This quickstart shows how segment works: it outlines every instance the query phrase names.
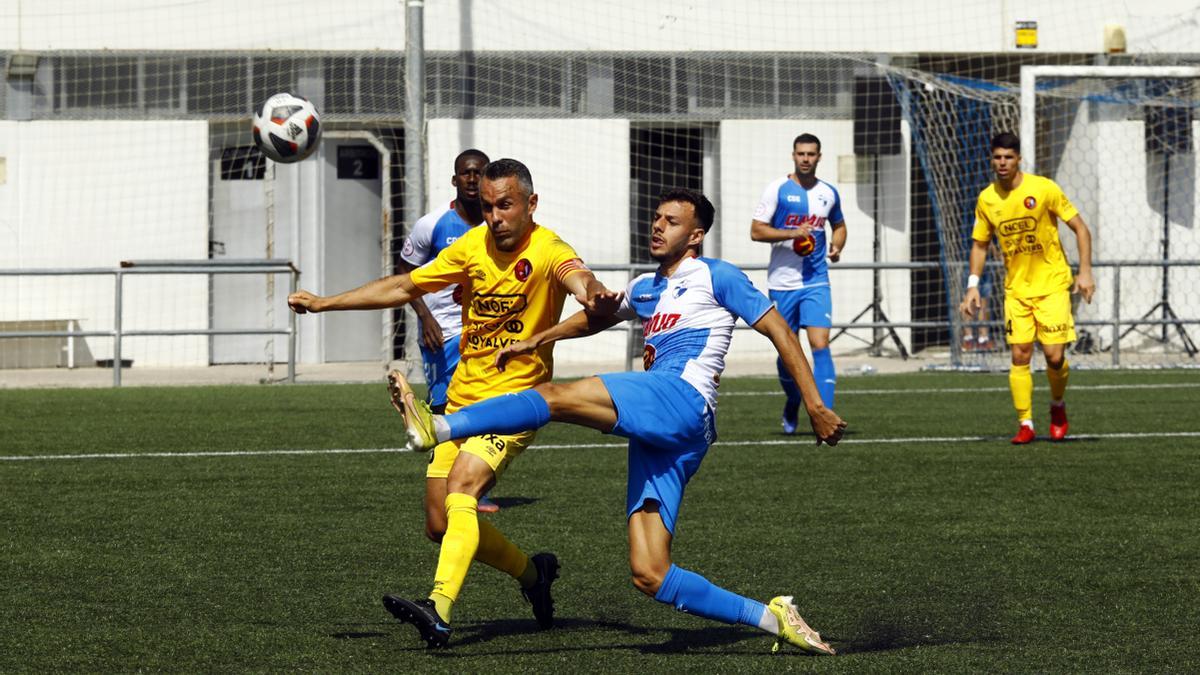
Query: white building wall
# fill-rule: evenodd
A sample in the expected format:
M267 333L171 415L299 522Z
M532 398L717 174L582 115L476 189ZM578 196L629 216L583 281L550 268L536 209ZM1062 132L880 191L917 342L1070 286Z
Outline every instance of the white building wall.
M834 3L782 3L771 0L725 0L703 3L674 0L605 0L601 2L436 0L425 3L426 48L436 50L772 51L901 52L1015 52L1015 21L1037 20L1040 52L1103 52L1104 24L1114 22L1125 26L1129 51L1193 51L1200 38L1192 0L1165 0L1133 6L1121 0L1065 0L1049 3L1032 0L926 0L915 2L880 0ZM0 50L45 50L98 49L183 50L224 49L403 50L405 32L405 4L396 0L361 0L342 4L319 0L293 0L286 5L229 1L148 3L144 0L115 0L87 3L78 0L0 1Z
M428 192L432 207L453 199L454 191L450 184L454 159L460 151L473 147L483 150L492 160L510 156L528 165L539 200L535 218L571 244L586 262L627 262L629 258L629 210L630 190L629 165L629 124L627 120L482 119L469 121L437 119L428 123ZM624 334L612 332L582 340L564 342L555 348L555 359L561 364L610 360L624 353ZM613 289L623 289L629 277L623 273L597 273L598 277ZM580 307L569 297L563 309L567 316Z
M122 260L208 258L208 127L206 122L118 121L42 121L34 122L0 122L0 147L6 157L7 181L0 188L0 268L40 268L117 267ZM5 280L5 297L16 300L0 304L0 320L78 319L81 330L110 330L113 326L114 281L108 276L80 277L23 277L17 282ZM162 328L207 328L208 311L207 279L202 276L127 276L124 288L124 330ZM124 346L123 357L142 365L207 364L207 340L199 336L178 337L131 338ZM111 339L88 338L90 350L98 358L112 358Z

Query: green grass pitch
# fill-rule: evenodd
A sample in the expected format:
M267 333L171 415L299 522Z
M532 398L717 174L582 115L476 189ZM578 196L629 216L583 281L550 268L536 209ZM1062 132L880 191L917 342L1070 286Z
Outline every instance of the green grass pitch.
M504 509L490 519L527 551L553 550L562 561L555 630L539 632L513 581L482 565L474 566L456 609L453 649L426 653L412 628L395 622L379 604L384 592L423 596L430 587L437 549L422 536L423 454L327 452L395 448L401 431L381 385L234 387L0 391L0 672L186 671L461 672L1196 672L1200 660L1200 371L1076 371L1068 397L1074 441L1017 448L1006 442L1014 428L1005 375L938 373L842 378L837 409L851 423L845 443L833 449L779 434L777 384L771 379L731 379L722 384L719 437L685 497L674 553L677 563L751 598L793 593L802 615L842 651L832 659L770 654L771 638L754 630L686 616L639 594L628 581L623 513L625 458L620 438L552 424L492 492ZM1036 374L1035 418L1043 435L1048 425L1044 377ZM49 458L101 454L107 458Z

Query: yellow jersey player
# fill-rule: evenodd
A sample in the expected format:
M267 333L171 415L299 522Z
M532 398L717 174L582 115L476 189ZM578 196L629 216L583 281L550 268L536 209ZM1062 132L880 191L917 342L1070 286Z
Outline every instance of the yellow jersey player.
M523 390L550 381L553 371L550 347L524 356L501 371L493 364L495 352L510 344L530 337L556 323L569 292L588 310L604 313L615 311L621 297L598 282L567 243L532 219L538 201L528 169L518 160L500 159L485 166L480 191L485 225L469 230L427 264L406 274L386 277L333 297L318 297L304 291L289 296L289 304L296 312L399 307L422 295L457 283L463 287L463 326L460 361L447 392L448 413L493 395ZM447 441L434 447L426 474L426 535L442 544L432 592L427 599L412 601L390 595L384 597L384 605L396 618L415 625L430 648L446 646L450 636L451 610L474 558L516 578L541 627L551 627L554 613L549 585L557 578L558 560L549 552L529 557L491 524L477 518L478 500L495 482L506 466L532 442L533 432L508 435L486 434ZM413 392L394 374L388 377L394 405L414 404Z
M1068 428L1064 397L1070 371L1065 356L1066 345L1076 340L1069 293L1077 292L1090 304L1095 288L1091 270L1091 230L1056 183L1048 178L1020 171L1020 139L1012 133L1000 133L991 142L991 164L996 178L978 197L967 288L959 310L972 319L981 306L979 284L991 239L998 237L1005 266L1005 331L1011 350L1010 388L1019 423L1018 433L1011 439L1013 444L1028 444L1036 438L1032 417L1032 377L1030 367L1035 339L1042 345L1051 393L1050 438L1057 441L1065 438ZM1059 237L1057 220L1062 220L1075 233L1080 269L1074 280Z

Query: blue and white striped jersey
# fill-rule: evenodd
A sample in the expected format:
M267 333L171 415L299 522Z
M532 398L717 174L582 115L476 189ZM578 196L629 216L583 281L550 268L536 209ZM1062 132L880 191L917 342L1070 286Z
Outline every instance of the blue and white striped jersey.
M774 180L765 190L755 210L753 219L780 229L810 227L816 243L813 251L804 257L793 251L791 239L772 244L768 270L768 287L772 290L793 290L829 284L828 274L826 225L844 221L838 190L830 184L819 179L812 189L807 190L787 176Z
M473 227L462 219L455 209L453 200L448 206L429 213L417 220L405 241L400 256L412 265L421 266L436 258L438 254ZM456 284L427 294L422 298L442 330L443 338L449 339L462 333L462 288Z
M684 259L669 278L655 272L642 274L631 281L617 316L626 320L641 317L645 339L643 363L646 370L676 373L695 388L715 411L717 388L737 318L753 325L772 308L772 303L756 288L739 268L724 261L702 257Z

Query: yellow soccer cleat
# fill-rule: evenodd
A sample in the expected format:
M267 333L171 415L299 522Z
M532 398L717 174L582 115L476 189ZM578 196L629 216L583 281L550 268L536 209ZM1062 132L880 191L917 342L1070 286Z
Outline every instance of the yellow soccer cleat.
M423 451L431 449L437 444L436 434L433 422L433 415L426 401L416 399L411 387L401 372L394 370L387 374L388 389L392 405L403 417L408 438L407 449L414 451Z
M833 655L837 652L827 643L822 640L819 634L808 625L799 614L793 602L793 596L777 596L770 601L766 608L778 619L780 632L772 649L772 653L778 653L784 641L799 648L808 653L817 654Z

